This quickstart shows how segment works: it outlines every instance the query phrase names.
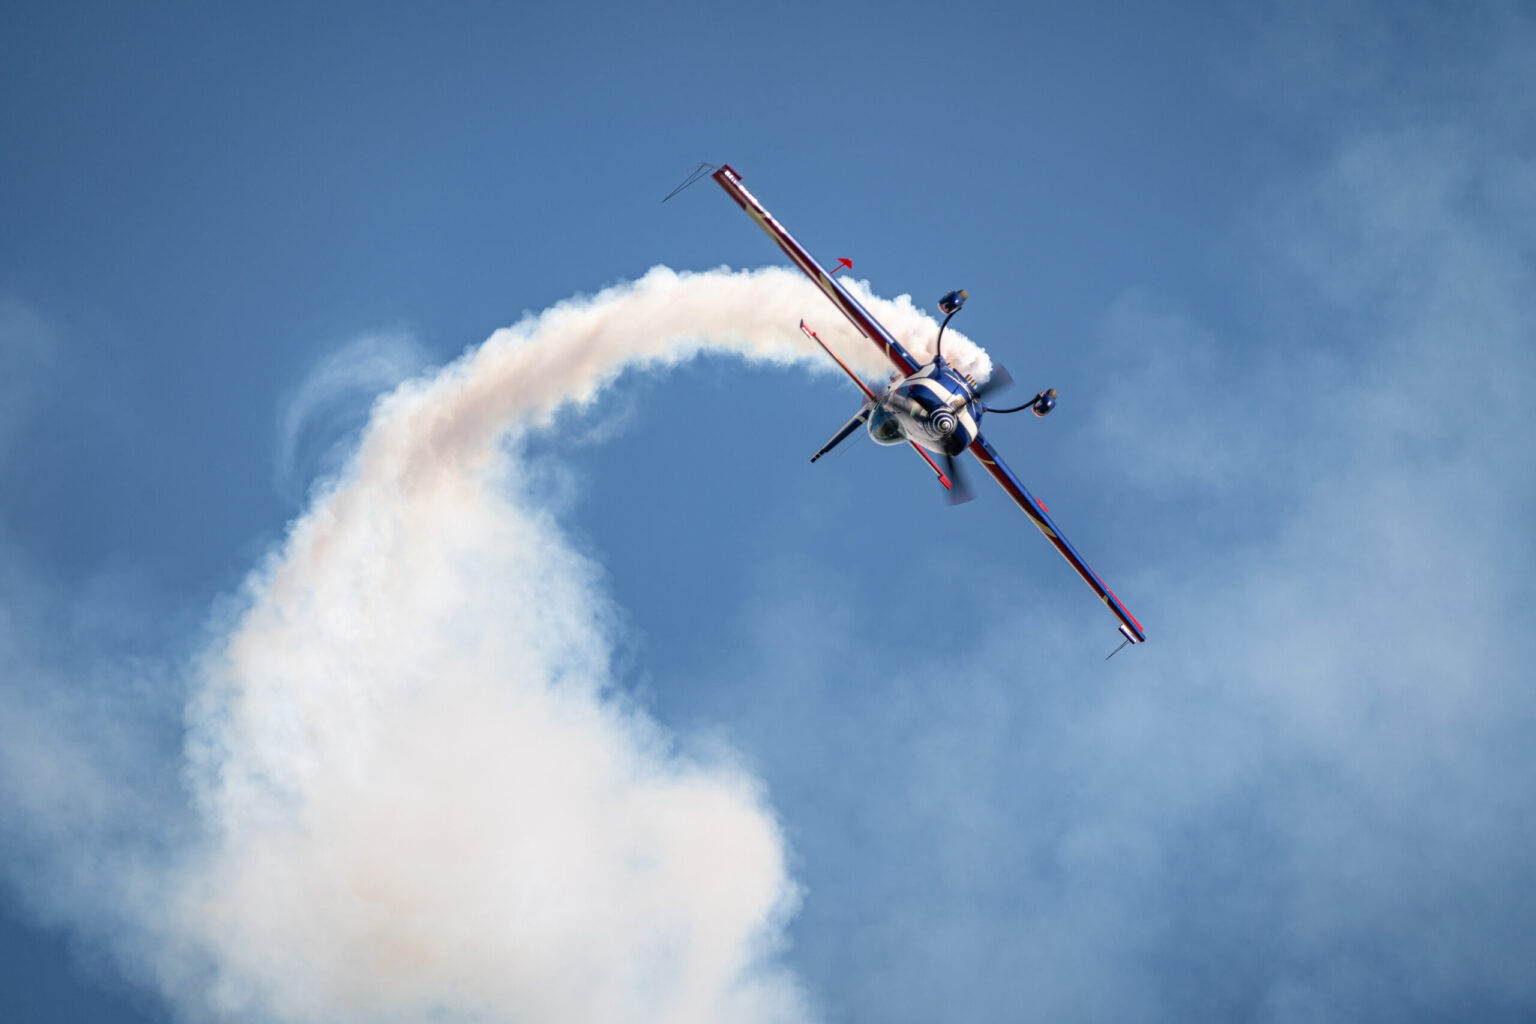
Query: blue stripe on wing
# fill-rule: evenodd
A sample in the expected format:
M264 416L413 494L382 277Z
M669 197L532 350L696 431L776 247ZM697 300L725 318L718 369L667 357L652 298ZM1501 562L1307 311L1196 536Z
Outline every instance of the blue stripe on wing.
M1145 641L1145 634L1140 625L1103 582L1055 525L1045 508L1032 495L991 446L984 437L978 436L970 446L970 450L1032 520L1040 530L1118 618L1134 635L1137 643Z

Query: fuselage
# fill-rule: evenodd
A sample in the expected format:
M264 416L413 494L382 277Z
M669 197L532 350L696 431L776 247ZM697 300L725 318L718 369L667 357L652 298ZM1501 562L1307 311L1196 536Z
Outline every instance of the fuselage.
M868 433L878 444L891 445L913 442L937 454L957 456L967 448L977 435L983 408L975 398L974 385L940 358L905 378L894 382L876 397L875 406L867 422Z

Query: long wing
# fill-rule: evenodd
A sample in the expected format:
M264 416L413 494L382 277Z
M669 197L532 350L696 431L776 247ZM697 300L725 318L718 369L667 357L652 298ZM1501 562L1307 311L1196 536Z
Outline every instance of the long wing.
M728 164L714 172L713 177L721 186L775 242L795 264L811 278L862 334L879 345L896 368L906 376L915 372L921 367L896 339L865 310L783 227L741 183L740 177ZM1144 642L1146 636L1139 624L1057 529L1045 508L1034 498L982 436L978 436L969 447L971 451L1120 621L1120 633L1132 644Z
M1120 633L1132 644L1144 642L1146 636L1141 626L1055 526L1044 506L1033 497L984 437L978 435L968 448L1070 564L1120 621Z
M803 272L807 274L862 334L880 346L897 370L906 376L915 372L921 367L898 341L861 306L856 299L803 248L742 184L739 176L728 164L714 172L713 177L721 186L775 242Z

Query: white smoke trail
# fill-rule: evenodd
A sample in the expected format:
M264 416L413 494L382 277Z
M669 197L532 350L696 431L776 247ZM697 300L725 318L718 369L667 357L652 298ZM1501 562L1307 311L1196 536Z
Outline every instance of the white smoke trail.
M165 928L188 961L210 962L212 973L161 969L182 1004L203 1003L219 1017L309 1022L440 1020L746 1022L803 1020L811 1016L794 981L774 960L799 896L785 869L782 836L755 780L724 756L706 762L680 755L665 730L616 692L609 669L609 613L596 568L572 550L549 515L518 490L508 434L551 424L562 407L589 402L627 367L671 365L706 349L777 362L825 359L795 328L801 314L822 313L821 335L876 373L881 362L805 281L787 270L680 274L658 267L635 283L562 304L499 333L435 376L408 383L378 403L348 471L293 526L283 548L249 581L246 609L202 669L201 693L192 710L192 787L209 839L175 887ZM916 351L926 351L937 325L908 302L864 297L874 313ZM954 361L985 376L986 355L954 334Z

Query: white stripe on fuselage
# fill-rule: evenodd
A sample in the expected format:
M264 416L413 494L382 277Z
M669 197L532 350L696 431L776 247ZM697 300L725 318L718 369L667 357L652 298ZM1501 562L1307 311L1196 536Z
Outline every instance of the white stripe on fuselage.
M976 427L976 421L972 415L969 396L946 387L944 383L932 377L915 375L904 382L922 387L952 411L974 434Z
M922 370L898 383L892 390L890 397L894 398L896 389L909 386L923 390L955 415L957 423L956 433L963 433L968 440L977 436L978 424L972 412L969 398L966 394L952 390L937 378L938 370L933 363ZM925 438L930 438L936 442L942 441L923 431L923 437L911 438L921 444ZM892 407L892 411L906 412Z

